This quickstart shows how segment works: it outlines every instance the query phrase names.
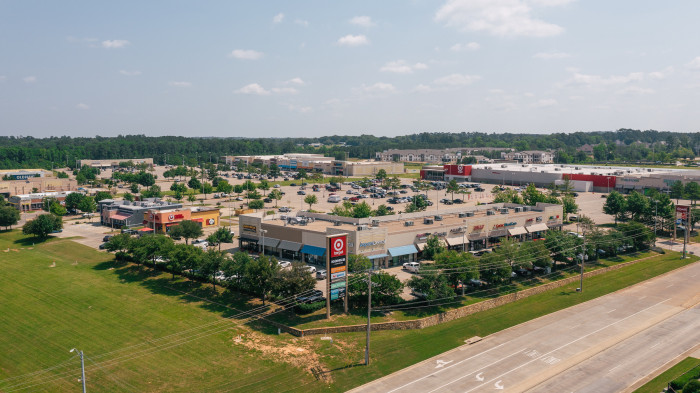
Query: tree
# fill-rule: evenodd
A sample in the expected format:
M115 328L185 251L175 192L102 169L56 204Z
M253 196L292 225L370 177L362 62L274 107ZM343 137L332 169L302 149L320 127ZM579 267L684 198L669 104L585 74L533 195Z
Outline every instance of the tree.
M210 249L205 253L203 255L202 262L200 266L200 272L203 276L211 279L213 285L213 289L216 290L216 280L213 276L219 271L225 259L224 253L220 251L212 249Z
M82 199L77 207L78 209L84 213L89 213L87 214L93 213L97 210L97 205L93 197L87 196Z
M313 209L312 208L312 205L317 203L318 201L318 200L316 196L317 195L312 194L308 195L304 198L304 202L308 204L309 206L309 210Z
M130 185L130 191L135 194L138 194L139 192L139 188L138 184L134 183Z
M179 224L172 227L169 232L170 236L174 238L184 238L186 241L186 245L190 239L196 238L202 235L203 231L199 223L189 220L182 220Z
M492 285L496 285L511 278L512 268L505 260L502 254L494 253L488 253L481 256L479 262L481 278Z
M181 273L186 270L199 270L200 265L201 265L204 252L201 248L183 244L176 244L171 251L168 259L167 268L171 270L173 280L176 273Z
M102 200L109 199L113 198L112 197L112 196L109 192L103 191L99 191L101 192L97 192L94 197L93 197L96 203Z
M450 299L454 297L455 293L453 288L451 288L445 276L437 273L437 271L430 269L420 275L413 275L406 284L413 292L423 294L424 298L429 301L443 299Z
M545 202L546 198L545 194L538 190L537 189L534 184L530 183L522 193L522 198L525 205L535 206L539 202Z
M280 269L273 289L274 293L281 297L286 298L314 289L316 281L312 275L308 271L305 264L301 262L293 262L290 268L286 269Z
M275 200L275 207L277 207L278 203L278 201L282 199L282 194L280 190L276 189L273 189L268 196L269 197Z
M233 233L228 229L224 227L220 227L213 233L210 236L218 245L219 252L221 249L221 243L233 243Z
M188 192L187 200L193 204L196 200L196 196L195 195L194 190L190 190L189 194Z
M248 269L249 264L252 262L252 259L248 253L239 251L233 255L232 259L226 259L222 265L221 269L227 277L235 279L237 288L241 288L241 283Z
M257 259L250 261L246 273L246 280L249 284L252 290L257 291L264 304L268 294L272 288L279 269L280 269L276 259L268 256L262 256Z
M685 393L700 393L700 380L694 379L690 379L682 388L682 392Z
M575 249L579 242L578 238L564 233L560 231L549 230L545 236L545 245L553 257L555 261L570 263L571 259L576 253Z
M404 285L397 277L384 271L373 272L371 276L372 294L372 305L377 306L381 305L394 304L400 301L400 295L403 291ZM355 275L353 280L349 282L348 288L350 296L357 299L366 299L368 287L368 273L360 273Z
M391 211L390 211L386 205L382 204L377 207L378 208L374 211L374 215L377 216L381 216L392 215L395 213Z
M422 211L426 209L428 205L428 201L426 196L422 194L417 194L412 199L411 204L407 205L405 211L408 213L413 212Z
M352 213L352 217L357 218L365 218L370 217L372 213L371 207L364 201L360 203L353 206Z
M162 197L161 187L157 185L153 185L148 188L149 189L143 190L140 195L144 198L158 198Z
M387 174L386 170L382 169L379 169L376 174L375 177L376 179L380 180L382 185L384 184L384 180L387 178Z
M515 240L511 238L506 238L501 241L500 245L496 248L495 253L499 254L505 262L509 264L513 269L525 268L529 268L532 264L530 262L521 258L520 255L519 243Z
M541 268L552 267L552 260L548 249L543 241L528 241L520 244L519 261L519 265L521 265L525 262Z
M643 250L651 247L655 238L653 231L644 225L635 221L619 225L619 231L623 233L624 237L631 239L633 245L636 250Z
M134 195L128 192L126 192L123 197L124 200L126 201L133 202L134 200Z
M271 189L270 188L270 185L268 181L264 179L261 179L259 184L258 184L257 188L263 190L263 195L265 195L267 190Z
M649 200L639 192L633 191L627 198L626 204L627 208L626 211L630 213L632 217L632 219L638 221L644 218L649 211Z
M51 204L49 208L49 212L57 216L63 216L67 213L67 209L58 202L58 201L54 200Z
M62 229L63 223L61 218L53 214L41 214L34 219L25 223L22 230L23 234L28 235L33 235L42 239L47 237L52 232Z
M2 206L0 209L0 226L6 229L11 228L19 222L20 218L20 212L12 206Z
M524 204L523 200L519 193L513 189L508 188L502 191L500 190L494 195L494 203L507 203Z
M460 191L460 189L459 184L455 181L457 180L452 179L447 185L446 190L447 192L451 193L451 199L454 200L454 193Z
M353 273L363 272L368 270L372 267L372 263L367 256L354 254L350 254L348 258L348 272Z
M446 277L449 284L455 288L461 283L465 283L469 280L479 278L479 271L478 262L475 257L469 253L459 252L453 250L449 250L438 254L435 258L434 268L440 270Z
M248 203L248 207L256 210L263 209L264 207L264 201L259 199L254 199L256 200L253 200Z
M387 178L385 181L387 189L388 188L394 190L400 187L401 185L401 181L398 177L394 176L395 177Z
M566 220L568 214L575 213L577 212L579 207L578 206L576 202L574 197L570 195L566 195L561 198L561 200L563 207L564 220Z
M78 207L83 199L85 198L85 195L79 192L73 192L69 194L68 194L65 199L65 205L66 209L70 210L74 210L78 209Z
M306 179L308 177L307 174L306 170L302 168L303 169L299 169L297 173L297 179L302 180L302 179Z
M176 192L185 193L187 190L187 185L186 185L182 183L178 183L177 181L173 183L170 188L171 191Z
M424 248L422 254L423 258L430 260L434 259L437 255L445 251L445 247L443 242L441 240L437 235L430 235L427 240Z
M192 177L187 183L188 187L194 190L200 189L201 187L201 183L196 177Z
M139 237L130 243L130 247L129 249L135 262L138 264L148 261L152 262L154 268L159 257L166 257L170 255L173 249L174 244L171 238L158 234L153 234Z
M691 205L695 205L696 201L700 199L700 185L696 182L692 181L685 184L685 195L687 199L691 200Z
M206 182L201 184L201 190L204 195L205 200L206 199L206 195L209 194L211 194L213 192L213 188L211 184Z
M615 226L618 220L623 218L627 210L627 202L623 195L616 191L612 191L606 198L606 201L603 207L604 214L613 215L615 218Z
M116 252L116 259L119 260L123 257L123 255L130 247L131 243L133 240L130 234L125 233L121 233L110 238L108 242L105 243L105 250L112 252Z
M230 194L233 188L233 186L226 180L221 180L223 181L219 181L216 187L217 191L223 193Z
M679 203L679 199L682 198L685 192L685 189L683 185L682 181L678 180L674 182L673 182L670 188L670 191L669 196L674 199L677 199L677 204Z

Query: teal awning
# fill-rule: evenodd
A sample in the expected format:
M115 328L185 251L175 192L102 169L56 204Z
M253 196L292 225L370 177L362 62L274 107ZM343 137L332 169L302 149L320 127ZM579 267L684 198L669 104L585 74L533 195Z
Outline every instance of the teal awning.
M313 246L308 245L304 245L301 250L301 252L305 254L309 254L317 256L323 256L325 255L326 249L324 248Z

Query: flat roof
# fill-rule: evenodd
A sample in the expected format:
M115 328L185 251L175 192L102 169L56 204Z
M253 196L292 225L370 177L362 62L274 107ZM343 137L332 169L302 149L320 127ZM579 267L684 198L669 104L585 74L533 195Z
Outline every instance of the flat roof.
M508 163L495 163L491 164L475 164L471 167L475 169L507 170L517 172L533 172L558 173L585 174L591 174L613 176L654 175L669 174L700 174L700 170L673 168L657 168L635 167L611 166L552 164L530 164Z

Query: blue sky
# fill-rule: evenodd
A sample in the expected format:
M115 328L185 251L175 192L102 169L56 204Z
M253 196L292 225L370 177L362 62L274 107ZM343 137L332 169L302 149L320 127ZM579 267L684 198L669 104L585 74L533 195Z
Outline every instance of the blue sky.
M388 136L427 131L452 132L470 131L539 133L608 130L624 128L697 132L700 118L700 34L697 26L700 4L697 0L651 1L548 0L332 1L160 1L0 1L0 135L64 135L83 136L129 134L201 136L271 137L369 133Z

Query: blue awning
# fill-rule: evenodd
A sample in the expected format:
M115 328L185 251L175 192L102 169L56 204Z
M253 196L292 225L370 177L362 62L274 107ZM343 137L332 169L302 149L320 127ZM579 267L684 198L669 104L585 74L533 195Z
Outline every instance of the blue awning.
M374 255L368 256L368 259L372 260L382 258L388 257L390 255L386 254L376 254L378 255Z
M323 256L325 255L326 249L324 248L313 246L308 245L304 245L301 250L301 252L305 254L309 254L317 256Z
M393 257L395 257L417 253L417 249L416 249L415 245L412 244L410 245L403 246L391 248L388 249L389 254Z

